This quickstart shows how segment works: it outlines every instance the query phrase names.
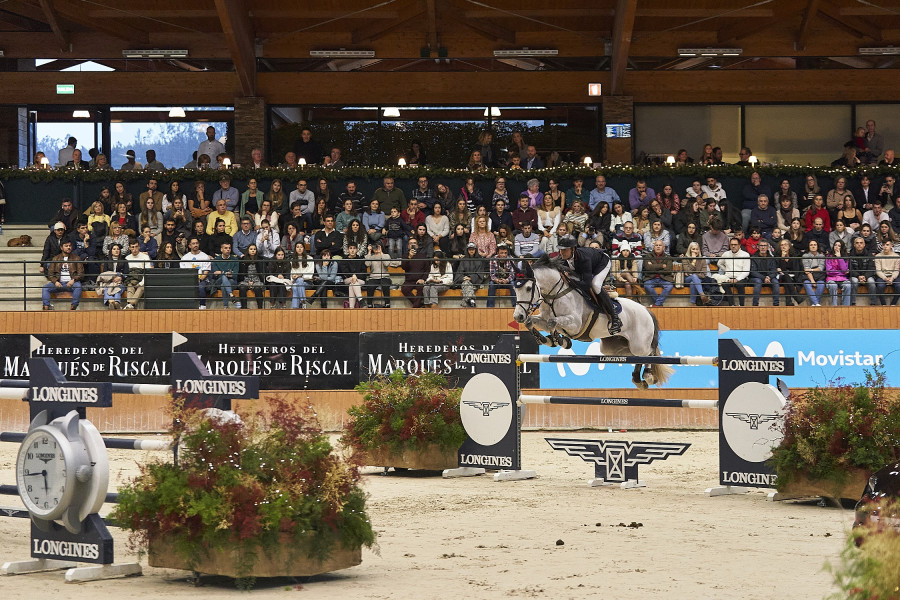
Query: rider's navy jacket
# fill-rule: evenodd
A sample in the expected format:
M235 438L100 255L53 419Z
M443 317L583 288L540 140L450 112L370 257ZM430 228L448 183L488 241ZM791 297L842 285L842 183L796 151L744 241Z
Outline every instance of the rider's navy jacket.
M605 269L610 262L609 256L604 252L595 248L585 247L579 247L574 249L574 268L579 277L582 281L589 282L598 274Z

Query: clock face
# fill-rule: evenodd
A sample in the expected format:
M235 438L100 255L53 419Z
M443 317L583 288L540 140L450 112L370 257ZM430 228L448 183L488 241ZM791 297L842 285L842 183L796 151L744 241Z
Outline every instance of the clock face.
M55 519L64 513L71 498L75 482L74 473L74 465L70 465L68 442L61 434L49 429L38 428L27 436L23 442L18 454L16 466L16 477L20 496L31 513L44 519Z

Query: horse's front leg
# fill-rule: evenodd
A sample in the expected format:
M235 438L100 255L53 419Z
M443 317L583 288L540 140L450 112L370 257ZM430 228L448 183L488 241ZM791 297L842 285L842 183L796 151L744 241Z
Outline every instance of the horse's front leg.
M568 331L578 331L580 323L579 317L571 315L556 315L547 320L547 324L549 328L548 331L555 331L560 329Z
M549 337L543 335L539 330L550 331L546 322L539 316L529 316L525 322L526 326L538 342L540 344L546 345L550 347L554 347L557 345L553 340L552 335Z

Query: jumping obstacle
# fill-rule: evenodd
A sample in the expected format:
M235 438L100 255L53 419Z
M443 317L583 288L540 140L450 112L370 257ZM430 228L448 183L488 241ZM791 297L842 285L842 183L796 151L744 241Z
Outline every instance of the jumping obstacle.
M173 352L171 361L172 385L164 385L81 382L71 382L64 377L55 361L49 358L28 358L30 380L0 380L0 397L20 398L29 402L31 425L28 433L0 432L0 441L21 443L34 434L57 429L66 434L59 441L71 444L74 450L53 450L55 457L46 460L64 459L65 470L76 474L68 486L75 490L56 499L64 513L39 514L26 504L26 509L0 507L0 516L31 517L30 560L3 563L0 574L9 575L52 570L67 569L65 581L76 582L142 574L141 566L136 563L114 564L113 540L105 522L98 512L103 503L117 501L117 494L108 494L109 470L106 448L150 451L175 450L169 441L103 437L85 417L86 407L111 407L113 393L156 395L178 392L186 394L186 405L229 409L232 398L258 398L259 377L231 376L212 376L194 353ZM20 472L24 448L16 462L17 486L0 485L0 494L25 495ZM47 486L48 470L43 466L44 487ZM181 337L173 332L173 348ZM78 567L76 563L93 563L87 567Z
M462 393L461 416L468 437L459 451L459 468L445 470L444 477L456 477L480 474L488 470L500 470L493 478L498 481L532 478L536 472L521 470L521 425L526 404L563 404L629 407L645 406L719 410L719 487L706 490L710 496L747 492L750 487L774 487L776 476L766 462L782 435L777 426L782 414L787 388L783 381L777 380L778 388L769 384L770 376L793 375L794 358L750 356L736 339L719 339L717 356L651 357L518 354L518 335L503 335L492 351L468 354L467 359L476 375L469 380ZM520 393L519 368L523 363L662 364L717 366L720 396L718 400L662 399L526 395ZM547 439L551 446L595 464L595 476L605 482L622 477L623 488L639 486L637 465L683 453L689 445L657 442L615 442L577 439L563 440Z

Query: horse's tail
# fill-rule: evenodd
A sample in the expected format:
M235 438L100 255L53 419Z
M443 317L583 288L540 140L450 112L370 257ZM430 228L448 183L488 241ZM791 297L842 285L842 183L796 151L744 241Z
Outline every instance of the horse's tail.
M664 385L675 371L670 365L658 364L654 364L650 366L650 372L654 379L653 383L658 386ZM653 312L648 310L652 318L654 329L651 344L651 356L659 356L662 354L659 346L659 341L660 329L657 318Z

